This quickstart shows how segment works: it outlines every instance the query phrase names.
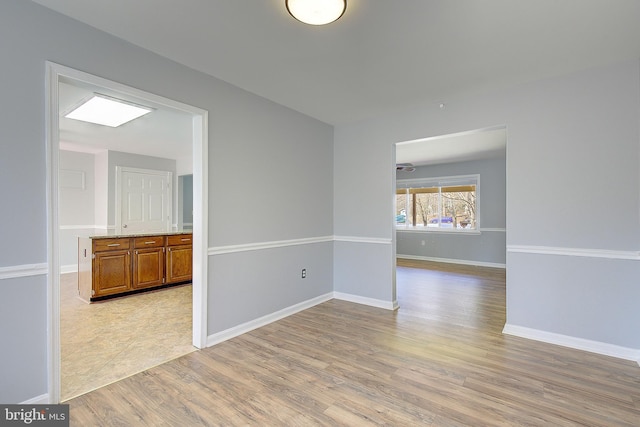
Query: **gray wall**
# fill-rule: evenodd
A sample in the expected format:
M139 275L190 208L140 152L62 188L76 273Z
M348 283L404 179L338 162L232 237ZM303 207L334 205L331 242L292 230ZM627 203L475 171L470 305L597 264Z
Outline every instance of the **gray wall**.
M0 198L8 202L0 212L0 235L12 244L0 247L0 342L9 344L2 347L0 370L0 402L11 403L47 397L46 318L47 308L47 181L45 139L45 61L51 61L207 110L209 114L209 247L314 238L332 234L332 127L137 47L27 1L4 0L0 4L0 54L3 65L3 78L0 82L1 103L0 128L1 136L0 181L12 184L0 186ZM266 313L325 294L331 287L331 244L296 245L295 263L290 263L291 249L286 247L268 250L268 256L258 257L259 250L209 256L209 263L218 266L218 258L229 257L248 273L230 278L228 270L212 268L208 277L209 303L208 335L230 326L255 319ZM315 275L302 283L298 279L301 266L311 266Z
M478 195L479 228L480 234L472 233L453 233L397 229L396 234L396 248L397 256L418 259L443 260L450 262L501 267L506 264L506 161L505 157L417 167L414 172L398 172L396 176L398 180L478 174L480 175L480 183Z
M83 172L85 177L85 188L76 188L68 187L60 183L59 194L59 226L74 226L78 225L91 226L95 225L95 219L94 200L95 194L94 171L94 154L82 153L60 150L59 155L59 167L60 171L67 170L78 172Z
M59 169L85 172L85 189L71 188L65 188L61 183L59 190L59 252L61 271L66 272L77 271L77 236L88 236L94 233L96 224L95 211L95 156L91 154L59 150Z
M193 175L185 175L179 177L179 180L181 188L180 198L179 209L181 209L182 219L181 223L191 226L193 222Z
M392 268L383 262L394 255L392 243L364 262L357 238L393 241L394 227L392 220L393 174L392 145L397 142L503 125L507 126L507 321L509 325L640 351L640 313L638 309L640 266L637 253L640 248L639 171L640 119L640 68L637 60L521 85L507 90L444 99L448 107L443 110L435 103L401 111L373 121L336 127L334 147L335 234L353 237L354 242L341 242L340 259L334 259L334 290L348 292L357 290L346 278L354 275L367 284L359 289L372 297L383 294L391 295L388 277ZM376 265L375 275L369 270L368 265ZM378 248L378 242L367 245Z

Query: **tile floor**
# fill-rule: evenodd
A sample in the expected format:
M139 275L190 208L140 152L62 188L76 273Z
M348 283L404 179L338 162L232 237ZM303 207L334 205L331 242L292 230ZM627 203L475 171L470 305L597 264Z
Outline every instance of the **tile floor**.
M60 322L61 338L61 400L64 401L196 350L192 345L192 285L186 285L89 304L77 298L77 274L61 274L61 318Z

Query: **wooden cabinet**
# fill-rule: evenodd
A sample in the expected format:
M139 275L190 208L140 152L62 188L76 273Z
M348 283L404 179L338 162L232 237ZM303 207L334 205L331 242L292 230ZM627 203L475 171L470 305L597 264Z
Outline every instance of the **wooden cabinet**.
M176 235L167 237L166 260L166 283L176 283L191 280L192 274L192 235Z
M192 276L192 234L172 234L170 235L153 235L110 238L78 238L78 291L81 298L89 302L114 296L137 292L158 287L190 281Z
M164 270L165 272L165 263L164 259L165 249L164 245L165 241L165 236L147 236L132 239L134 248L133 257L133 266L132 289L141 289L149 287L162 285L165 281Z
M99 252L95 254L93 279L94 281L94 289L92 293L92 297L99 297L117 293L125 292L129 289L131 256L129 251L117 250L111 251Z

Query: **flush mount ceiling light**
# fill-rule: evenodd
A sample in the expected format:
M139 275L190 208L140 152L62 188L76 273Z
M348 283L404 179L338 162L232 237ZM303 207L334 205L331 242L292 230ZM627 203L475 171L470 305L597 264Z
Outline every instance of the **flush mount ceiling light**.
M324 25L335 21L343 15L346 9L347 0L285 0L285 4L290 14L296 19L304 23L312 25Z
M115 98L100 94L94 93L95 94L63 116L67 118L73 119L111 127L117 127L151 112L151 108L142 106Z

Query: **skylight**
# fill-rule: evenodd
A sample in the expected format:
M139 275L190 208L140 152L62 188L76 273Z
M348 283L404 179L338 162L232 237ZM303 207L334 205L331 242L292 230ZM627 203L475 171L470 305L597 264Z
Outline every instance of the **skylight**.
M151 108L139 105L104 95L95 93L92 97L75 108L63 117L111 127L117 127L151 112Z

